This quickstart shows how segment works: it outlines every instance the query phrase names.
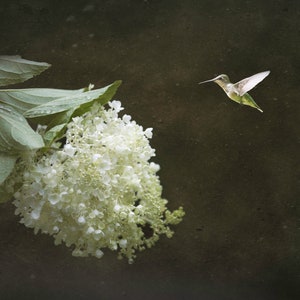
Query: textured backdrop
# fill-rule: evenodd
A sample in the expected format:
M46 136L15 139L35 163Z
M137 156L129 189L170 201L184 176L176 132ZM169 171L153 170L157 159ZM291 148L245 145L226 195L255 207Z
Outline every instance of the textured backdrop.
M99 1L12 1L2 0L0 10L0 54L18 54L27 59L52 63L52 69L18 87L79 88L93 82L98 88L121 78L123 83L116 96L125 105L125 112L145 127L155 127L152 145L157 151L156 161L161 165L160 177L170 210L183 205L186 212L185 220L176 227L173 239L162 238L155 247L139 254L133 265L116 259L116 254L107 250L103 259L71 257L71 250L63 246L54 246L52 237L35 233L17 222L12 203L0 204L0 299L158 299L253 300L300 299L299 228L299 192L300 38L300 2L279 0L273 1L212 1L208 0L180 1L123 0ZM214 84L200 85L196 83L225 72L234 82L263 70L271 70L271 75L250 94L264 110L263 114L249 107L241 106L229 100L221 89Z

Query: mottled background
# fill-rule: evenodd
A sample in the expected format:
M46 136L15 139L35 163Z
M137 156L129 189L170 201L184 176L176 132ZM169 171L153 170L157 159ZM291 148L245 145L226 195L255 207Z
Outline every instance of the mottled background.
M140 253L134 264L130 266L126 260L117 261L116 254L107 250L103 259L71 257L71 250L63 246L54 246L52 237L38 234L18 223L12 203L0 204L0 299L192 299L285 300L300 299L299 189L300 37L300 2L295 0L212 1L208 0L181 1L131 0L83 1L29 0L25 1L1 0L0 13L0 54L18 54L27 59L50 62L52 69L18 87L80 88L91 82L100 87L122 78L123 83L116 96L139 124L154 128L153 146L157 151L156 161L161 165L160 176L171 210L184 205L186 215L183 222L175 228L177 234L171 239L161 238L154 248ZM228 100L222 90L214 84L200 85L196 83L226 72L234 82L252 74L269 69L272 74L250 94L264 110L264 114Z

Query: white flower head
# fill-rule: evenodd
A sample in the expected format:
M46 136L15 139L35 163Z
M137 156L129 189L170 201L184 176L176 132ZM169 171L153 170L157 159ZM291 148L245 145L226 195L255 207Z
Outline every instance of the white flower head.
M16 214L21 215L21 222L35 230L53 235L56 244L64 243L73 247L73 255L78 256L92 255L98 258L103 257L103 250L107 248L119 252L120 256L126 256L131 262L135 256L136 250L142 250L153 245L157 241L160 234L165 234L169 237L173 234L168 225L179 223L184 213L181 208L172 213L165 208L167 201L161 198L162 187L156 173L159 169L159 165L149 161L155 154L155 150L151 148L148 139L152 137L152 128L144 130L126 115L119 119L118 114L122 109L120 101L111 101L107 110L99 104L94 104L90 111L79 117L74 118L68 125L66 133L66 144L59 150L50 150L46 153L37 153L29 159L24 159L22 163L25 169L22 179L23 184L15 195ZM145 228L151 228L152 235L144 235Z

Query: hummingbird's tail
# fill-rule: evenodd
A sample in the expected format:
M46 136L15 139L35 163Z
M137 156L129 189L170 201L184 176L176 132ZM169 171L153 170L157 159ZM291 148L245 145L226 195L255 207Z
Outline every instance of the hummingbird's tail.
M241 104L249 106L254 108L258 110L262 113L263 113L263 111L253 99L248 93L247 93L243 95L242 98Z

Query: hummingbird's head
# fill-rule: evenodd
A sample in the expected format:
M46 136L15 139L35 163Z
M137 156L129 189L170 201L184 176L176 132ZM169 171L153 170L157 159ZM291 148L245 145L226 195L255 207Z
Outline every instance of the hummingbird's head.
M212 81L216 83L220 86L223 87L230 82L229 79L229 78L226 74L222 74L218 76L212 80Z

